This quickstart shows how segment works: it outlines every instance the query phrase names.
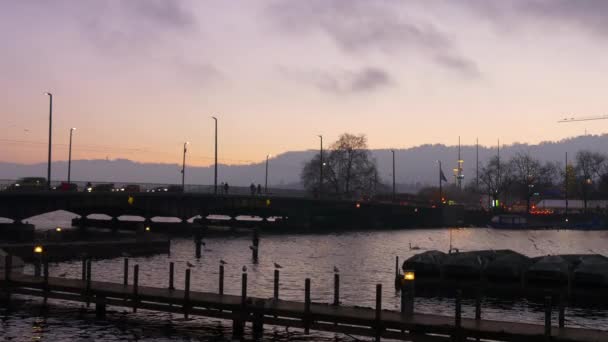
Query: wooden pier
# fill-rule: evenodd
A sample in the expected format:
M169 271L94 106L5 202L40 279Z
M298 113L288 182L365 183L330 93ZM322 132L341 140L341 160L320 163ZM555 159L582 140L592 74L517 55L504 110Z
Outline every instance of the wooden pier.
M133 284L127 282L129 270L128 260L125 258L125 280L122 284L91 280L91 260L83 261L82 279L48 277L48 263L39 276L11 272L11 258L7 256L4 274L0 282L5 301L10 300L11 294L17 294L42 297L45 303L49 298L94 304L98 317L103 318L108 305L132 308L134 312L141 309L183 314L186 318L193 315L225 319L233 322L233 338L243 338L245 324L251 321L254 338L262 337L264 324L301 328L307 332L315 330L373 337L378 341L382 338L417 341L463 341L469 338L499 341L608 341L608 331L551 326L551 302L547 302L546 325L542 325L486 320L482 320L480 307L475 319L461 317L460 297L456 298L456 311L454 317L414 313L411 305L406 305L407 295L402 296L402 312L382 310L382 287L379 283L376 288L376 308L355 307L311 302L310 292L311 284L310 279L305 280L303 302L280 300L278 290L278 269L275 273L275 292L273 298L256 298L247 295L247 273L242 274L242 295L223 294L223 266L220 265L219 289L218 293L190 291L190 269L186 270L184 289L176 289L171 272L167 288L139 286L139 265L133 267ZM334 301L339 303L338 292ZM562 315L559 326L563 326Z

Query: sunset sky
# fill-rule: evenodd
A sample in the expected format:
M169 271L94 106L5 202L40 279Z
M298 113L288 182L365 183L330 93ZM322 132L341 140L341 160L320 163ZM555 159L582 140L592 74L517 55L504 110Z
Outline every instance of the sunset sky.
M190 141L190 162L199 165L209 165L213 155L213 114L219 118L220 162L232 164L262 161L267 154L318 148L318 134L323 134L327 145L343 132L366 133L371 148L403 148L428 143L456 144L460 134L463 144L495 144L497 137L504 143L558 140L587 132L600 135L608 130L608 120L558 124L559 118L608 114L608 1L532 0L525 1L341 0L241 1L89 0L0 0L0 118L0 161L28 163L46 160L48 132L48 90L54 94L54 160L66 160L69 128L75 126L74 159L125 158L147 162L180 163L183 141Z

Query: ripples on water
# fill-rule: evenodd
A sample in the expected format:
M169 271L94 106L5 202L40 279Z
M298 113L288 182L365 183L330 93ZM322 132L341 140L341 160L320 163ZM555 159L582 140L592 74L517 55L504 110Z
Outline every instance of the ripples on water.
M140 264L140 285L166 286L168 282L169 262L175 262L175 280L177 288L183 288L184 276L187 261L193 264L191 289L202 291L218 291L219 259L226 260L225 293L240 295L240 275L243 264L248 268L248 295L263 297L272 297L274 262L282 264L280 293L281 299L304 300L304 278L311 278L312 301L329 302L333 301L333 267L338 266L341 276L341 300L344 305L375 306L375 284L383 283L383 309L399 310L399 294L394 291L394 257L399 256L401 261L421 251L408 249L410 243L422 250L435 249L447 251L450 239L450 229L427 229L421 230L358 232L318 235L261 235L259 264L252 264L249 236L216 237L207 239L202 259L194 259L194 243L187 239L177 239L172 242L171 255L131 258L130 265ZM29 316L3 315L4 323L1 329L8 335L31 340L42 334L51 341L60 336L66 340L86 341L145 340L158 340L219 339L223 336L230 336L230 323L203 318L195 319L196 324L178 320L179 316L160 313L139 313L126 315L134 321L157 322L148 324L159 328L160 333L151 337L139 333L150 331L135 323L122 328L93 320L77 319L67 310L65 319L57 319L55 315ZM481 228L452 229L452 245L462 250L493 249L511 249L530 256L573 253L596 253L608 255L607 232L555 230L521 231L497 230ZM482 308L482 317L490 319L544 323L543 306L523 300L517 302L485 299ZM566 310L567 325L608 329L607 310L603 308L570 308ZM94 261L92 271L93 280L122 282L123 262L121 258ZM417 298L415 311L420 312L453 316L453 298ZM302 339L311 341L325 339L352 340L349 336L318 333L312 337L305 337L293 332L285 333L284 328L269 328L264 337L280 341ZM50 265L50 276L67 273L67 277L80 278L81 263L75 261ZM463 317L474 317L474 301L463 300ZM63 224L62 218L53 217L48 221L32 222L42 227ZM171 321L177 337L165 337L162 327ZM192 331L195 326L198 332L193 336L180 333ZM90 338L82 339L81 334L89 334ZM109 336L101 331L113 331ZM77 312L78 304L71 304ZM124 309L114 308L119 314ZM25 272L33 272L29 266Z

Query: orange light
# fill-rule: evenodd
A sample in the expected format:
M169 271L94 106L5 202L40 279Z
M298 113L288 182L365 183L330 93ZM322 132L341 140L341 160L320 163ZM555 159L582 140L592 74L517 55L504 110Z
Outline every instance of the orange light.
M39 245L37 246L35 246L34 251L34 253L40 254L43 253L43 247Z
M146 228L145 226L145 231L150 231L151 230L149 226L147 226Z
M415 272L413 271L405 271L404 274L404 280L411 281L415 280Z

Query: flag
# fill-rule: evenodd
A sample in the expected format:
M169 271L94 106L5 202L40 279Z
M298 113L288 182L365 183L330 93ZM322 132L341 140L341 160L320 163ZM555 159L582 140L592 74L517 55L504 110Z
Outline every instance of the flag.
M447 182L447 179L444 174L441 168L440 169L440 180L446 182Z

